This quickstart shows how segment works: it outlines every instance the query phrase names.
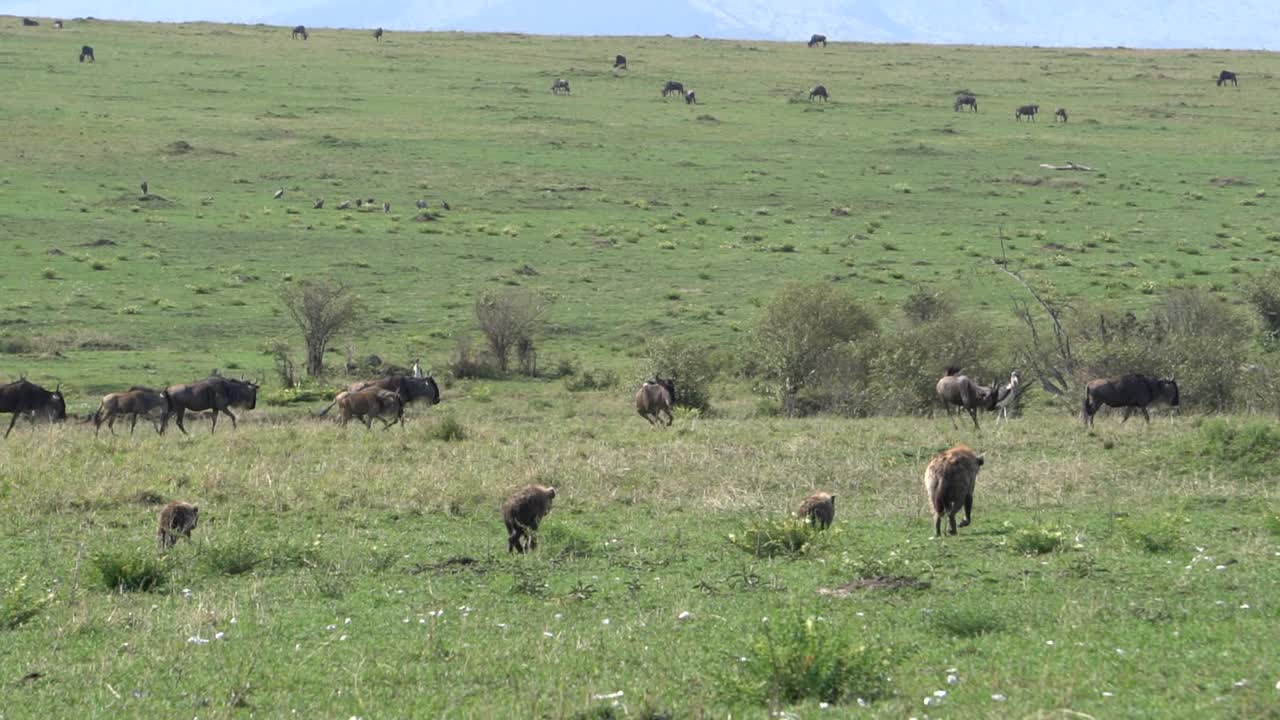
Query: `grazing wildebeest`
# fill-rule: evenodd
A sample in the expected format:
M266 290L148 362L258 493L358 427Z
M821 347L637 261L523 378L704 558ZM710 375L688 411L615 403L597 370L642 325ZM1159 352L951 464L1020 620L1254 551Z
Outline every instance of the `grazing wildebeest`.
M87 57L89 62L96 62L94 54L94 49L90 46L84 45L81 50L79 57L79 62L84 63Z
M952 535L957 534L956 515L962 507L965 512L965 519L958 525L962 527L970 525L975 481L979 470L984 464L984 456L976 454L965 445L958 445L935 456L928 465L924 477L924 484L935 519L935 536L942 537L941 524L943 515L949 516L949 530Z
M404 375L391 375L382 378L354 382L348 386L347 392L357 392L373 388L386 390L396 393L406 405L421 399L426 399L430 405L434 405L440 403L440 392L437 384L433 377L416 378ZM317 415L323 416L336 405L336 400Z
M191 531L197 527L199 507L185 502L175 501L169 503L162 508L159 519L158 542L161 551L174 546L180 537L190 538Z
M825 48L827 43L827 39L825 35L819 34L813 34L808 42L808 47L812 48L820 44Z
M697 100L696 93L691 90L686 92L685 97L686 104L692 105L693 104L697 104Z
M348 209L350 206L350 201L348 200L340 203L337 207L337 209L342 210Z
M376 418L384 422L384 428L388 428L397 422L404 426L403 412L405 403L397 393L375 387L359 391L339 393L334 402L339 408L339 422L344 428L352 417L358 417L370 430L372 420Z
M564 78L557 78L553 83L550 89L553 94L560 94L562 90L564 94L570 94L570 85L568 80Z
M820 529L826 529L833 523L835 511L834 504L834 495L824 492L815 492L803 501L796 513L797 517L808 520L811 524Z
M828 92L824 85L819 84L810 89L808 100L813 101L815 97L820 98L825 102L829 99Z
M652 380L648 380L640 387L635 396L635 403L637 412L654 426L660 424L661 418L660 413L665 413L667 417L667 423L669 427L673 422L672 410L676 402L676 388L673 380L656 377Z
M1058 107L1055 112L1055 122L1060 121L1064 123L1068 121L1068 114L1066 108Z
M296 39L300 36L304 41L308 39L308 33L306 29L303 25L299 25L292 29L291 39Z
M962 407L970 414L976 429L981 429L977 420L977 410L984 409L989 411L995 409L998 398L998 391L994 388L982 386L966 376L959 374L959 368L948 367L944 377L937 382L936 389L937 397L943 404L954 427L958 427L953 414L953 406Z
M219 413L225 413L233 421L233 429L237 427L236 417L230 412L230 407L238 407L249 410L255 409L258 385L250 382L217 376L213 376L203 380L188 384L172 386L165 389L170 399L171 412L175 415L175 422L183 434L187 434L184 424L185 411L195 412L213 410L211 432L216 431L216 425Z
M536 549L536 532L541 521L551 510L556 491L554 487L538 485L530 485L517 491L506 500L500 509L508 534L508 551L521 553Z
M380 41L384 33L383 29L380 27L373 32L373 36L375 40Z
M158 434L163 434L172 408L167 391L159 391L139 386L135 386L128 391L109 394L103 397L99 408L91 418L95 426L95 437L99 433L101 424L105 421L108 425L110 431L114 435L114 421L118 415L130 415L130 433L133 434L139 415L152 419ZM151 418L159 410L159 418Z
M54 23L54 27L57 29L63 29L64 26L63 21L57 19Z
M40 22L24 17L22 20L22 25L29 27L38 26Z
M1151 420L1146 406L1158 402L1164 402L1173 407L1179 407L1179 387L1173 378L1159 379L1139 374L1131 374L1118 379L1094 379L1087 384L1083 404L1082 419L1086 425L1092 426L1094 414L1104 405L1124 408L1122 423L1128 419L1134 408L1139 408L1148 424Z
M1015 110L1015 119L1019 121L1024 117L1028 117L1030 121L1034 121L1035 117L1038 113L1038 105L1033 104L1021 106Z
M1023 389L1018 371L1011 372L1010 381L1000 388L997 393L996 407L999 411L997 423L1008 420L1011 407L1016 415L1018 401Z
M66 420L65 401L60 391L60 385L53 391L49 391L24 379L0 386L0 413L11 413L13 417L4 437L7 438L12 430L19 416L27 414L43 414L55 421Z
M1217 86L1221 86L1228 82L1229 82L1234 86L1238 86L1237 74L1235 72L1223 70L1219 75L1216 82Z
M614 64L612 69L627 69L627 60L625 56L620 54L616 55Z
M319 197L313 204L313 209L322 209L324 205L324 201L323 197Z
M971 107L974 113L978 111L978 104L975 96L968 94L963 94L956 97L953 109L958 112L964 107Z
M677 81L669 80L664 85L661 92L663 97L667 97L671 94L678 94L684 97L685 90L683 84Z

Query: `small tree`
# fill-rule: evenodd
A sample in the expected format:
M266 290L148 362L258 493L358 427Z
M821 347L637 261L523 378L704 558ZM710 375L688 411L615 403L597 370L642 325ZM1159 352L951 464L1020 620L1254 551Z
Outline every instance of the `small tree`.
M478 324L487 339L492 354L501 372L505 373L508 369L511 350L519 348L526 371L533 367L533 338L545 315L548 304L541 298L528 290L512 289L496 294L486 294L475 301L475 313Z
M814 376L828 354L838 347L875 329L875 319L860 306L852 294L828 284L821 283L809 284L798 283L785 286L763 309L755 331L755 342L761 365L767 376L777 383L777 389L788 412L792 411L795 394Z
M349 287L337 281L324 279L303 281L285 286L280 292L280 298L295 323L302 331L306 349L306 371L309 376L320 376L323 372L323 357L331 340L340 332L354 322L358 314L357 298Z

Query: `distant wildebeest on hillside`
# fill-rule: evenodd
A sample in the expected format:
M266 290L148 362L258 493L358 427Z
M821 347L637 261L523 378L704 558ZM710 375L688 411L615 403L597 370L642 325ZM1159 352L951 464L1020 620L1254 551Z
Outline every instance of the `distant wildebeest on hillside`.
M63 29L64 25L63 21L59 20L55 20L54 25L55 29Z
M397 393L374 387L358 391L339 393L334 402L339 407L339 422L344 428L352 417L358 417L370 430L372 420L376 418L382 421L385 429L399 421L402 428L404 424L403 413L405 403Z
M217 376L213 376L193 383L171 386L166 389L177 426L185 434L184 418L186 411L200 412L213 410L211 432L216 431L216 425L219 413L224 413L233 421L233 429L237 427L237 417L229 411L231 407L238 407L249 410L255 409L258 385L250 382Z
M1024 117L1028 117L1030 121L1034 121L1035 117L1038 113L1038 105L1030 104L1032 105L1023 105L1016 109L1015 114L1015 119L1019 121Z
M964 445L958 445L935 456L928 465L924 477L924 483L935 523L935 536L942 536L941 526L943 515L949 516L949 534L957 534L956 515L962 507L966 516L959 526L963 527L971 524L973 497L977 474L984 463L983 457Z
M508 534L508 551L521 553L536 549L537 544L536 533L542 519L551 511L556 492L554 487L538 485L529 485L517 491L506 500L500 509Z
M87 60L92 63L96 61L94 54L94 49L90 46L84 45L81 50L79 57L79 62L83 63Z
M693 90L688 90L685 95L685 100L687 105L697 104L697 99L696 94Z
M628 69L627 64L627 58L623 55L619 54L615 56L615 61L613 65L614 70L620 69L624 70Z
M964 107L971 107L973 112L978 112L978 104L975 96L968 94L962 94L957 96L954 103L953 109L958 112Z
M812 101L816 98L820 98L825 102L829 99L828 92L824 85L819 84L812 88L809 93L809 101Z
M646 381L635 394L635 404L638 413L653 425L659 424L661 420L660 413L665 413L667 417L667 423L669 427L673 422L672 410L676 402L676 388L673 380L656 377L652 380Z
M959 373L959 368L949 366L944 377L939 380L936 386L937 398L941 401L953 423L953 427L958 427L953 414L953 406L963 407L970 415L976 429L981 429L977 420L977 410L994 410L998 401L998 391L994 388L980 385L968 377Z
M298 39L300 36L304 41L308 39L308 33L304 25L299 25L294 27L291 34L291 39Z
M384 32L383 28L379 27L373 32L373 36L375 40L380 41L383 36Z
M820 44L825 48L827 43L827 39L825 35L819 34L813 34L808 42L808 47L812 48Z
M1229 81L1234 86L1238 86L1237 73L1230 71L1224 70L1219 73L1216 83L1220 87Z
M160 391L135 385L128 391L109 394L103 397L99 409L90 417L95 426L95 436L99 433L101 424L105 421L108 425L110 431L114 435L114 422L117 416L130 415L130 435L134 432L138 417L143 416L152 420L158 434L163 434L172 408L167 391ZM159 417L153 417L158 411Z
M1095 413L1104 405L1124 408L1122 423L1128 419L1134 408L1139 408L1148 424L1151 420L1146 406L1153 403L1162 402L1178 408L1180 400L1178 386L1174 378L1159 379L1139 374L1131 374L1118 379L1097 379L1090 381L1087 385L1082 411L1082 421L1091 427Z
M564 78L557 78L553 83L550 90L553 94L560 94L562 90L564 94L570 94L570 85L568 80Z
M674 80L669 80L664 85L661 90L663 98L673 94L678 94L683 97L686 92L682 83Z
M66 408L65 401L60 391L60 385L53 391L49 391L23 378L15 382L0 386L0 413L11 413L13 417L4 437L8 437L19 417L26 414L47 416L51 421L61 421L66 419Z
M28 27L39 26L39 22L25 17L22 20L22 25Z
M1068 114L1066 108L1058 107L1055 112L1055 122L1060 121L1064 123L1068 121Z

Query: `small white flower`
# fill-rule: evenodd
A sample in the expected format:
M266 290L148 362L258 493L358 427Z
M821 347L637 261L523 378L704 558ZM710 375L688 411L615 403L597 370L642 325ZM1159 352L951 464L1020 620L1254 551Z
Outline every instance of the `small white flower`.
M1280 681L1277 681L1276 685L1275 686L1276 690L1280 691Z
M543 635L548 638L554 638L554 634L548 631L543 631Z
M326 626L326 631L331 631L335 630L337 626L335 624L331 624Z
M1121 648L1116 647L1118 648L1115 648L1115 652L1119 655L1124 655L1125 651Z
M1101 694L1102 696L1107 698L1114 697L1114 694L1108 691L1103 691Z
M184 598L188 598L192 596L192 591L188 588L184 588L182 591L182 595Z
M933 705L937 702L937 698L931 697L925 697L923 701L924 705L929 706Z
M1250 605L1247 603L1245 603L1240 606L1240 609L1246 609L1244 610L1250 609Z
M497 627L501 629L505 629L508 625L505 623L496 623Z
M1216 565L1215 569L1218 570L1225 570L1228 566L1221 564L1217 565Z
M770 619L766 616L764 617L762 617L761 622L763 623L767 623L769 620Z
M555 618L553 619L559 620L563 619L563 615L560 613L555 613L553 617Z
M214 640L220 640L218 641L225 639L225 633L220 631L214 634Z
M1055 644L1056 643L1052 640L1047 640L1046 643L1047 646L1054 646Z
M349 636L344 634L340 636L339 641L345 641L349 639Z
M826 702L820 702L819 706L821 710L822 709L828 709L830 706L830 704Z
M1233 686L1237 688L1242 688L1248 684L1248 679L1242 679L1235 682L1234 681Z
M940 699L945 698L948 694L946 690L936 690L933 694L935 697Z
M352 620L349 616L344 620L344 624L348 625L351 624Z
M690 618L692 614L688 611L682 611L677 617L678 620L686 620Z
M229 620L230 624L237 624L237 622L238 622L236 617L234 617Z
M211 641L209 639L200 637L197 635L188 638L187 642L193 644L207 644Z
M861 611L859 611L855 614L859 617L865 617L865 613Z
M302 644L298 643L296 644L295 645L295 651L300 651L301 649L301 645Z
M858 697L856 700L857 705L861 707L869 707L869 702L864 699L865 698ZM1278 683L1278 687L1280 687L1280 683Z
M1007 700L1007 696L1003 694L997 693L991 696L991 699L996 702L1003 702Z
M606 625L606 626L610 624L610 620L609 618L605 618L601 620L602 625Z
M612 693L592 695L592 699L597 701L602 700L616 699L624 696L624 691L620 691L612 692Z
M954 674L949 674L946 679L947 684L954 685L958 684L959 680L958 676Z
M426 624L426 619L424 618L419 618L419 624Z
M953 674L958 672L958 669L954 667L950 667L945 670L946 673Z

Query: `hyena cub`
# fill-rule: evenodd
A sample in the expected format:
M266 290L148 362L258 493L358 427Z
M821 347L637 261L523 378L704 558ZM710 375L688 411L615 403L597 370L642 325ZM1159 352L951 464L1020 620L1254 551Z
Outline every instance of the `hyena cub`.
M165 505L160 514L158 534L158 543L161 550L173 547L181 535L190 538L191 531L197 526L199 510L197 506L183 502L175 501Z

